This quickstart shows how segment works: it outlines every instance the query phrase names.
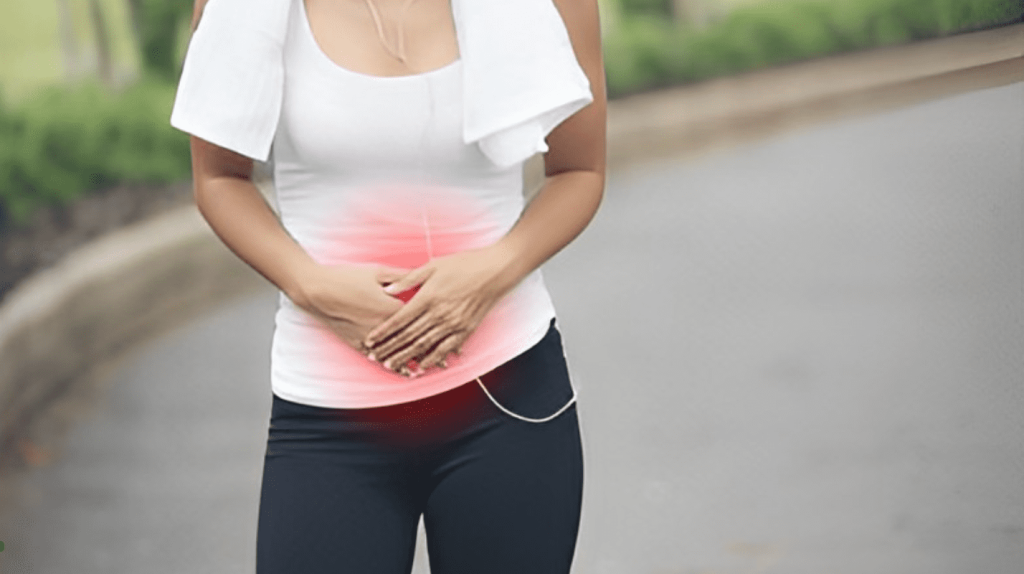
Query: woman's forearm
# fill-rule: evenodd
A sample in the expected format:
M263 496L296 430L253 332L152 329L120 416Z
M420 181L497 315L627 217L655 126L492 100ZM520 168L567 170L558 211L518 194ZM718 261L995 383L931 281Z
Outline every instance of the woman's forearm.
M545 172L550 175L510 232L493 246L495 255L502 263L503 270L499 276L500 287L513 287L578 236L594 217L603 197L605 183L607 110L598 7L593 0L554 0L566 26L577 58L588 78L593 101L555 127L545 139L549 149L544 156Z
M315 269L316 263L287 233L255 185L247 179L229 176L205 178L197 186L195 195L197 207L210 226L223 243L242 260L276 286L300 306L304 303L304 287Z
M602 173L586 170L571 170L548 177L532 201L528 204L520 218L510 231L492 247L497 257L503 260L503 272L500 280L509 290L576 238L586 227L595 215L603 197L605 179Z

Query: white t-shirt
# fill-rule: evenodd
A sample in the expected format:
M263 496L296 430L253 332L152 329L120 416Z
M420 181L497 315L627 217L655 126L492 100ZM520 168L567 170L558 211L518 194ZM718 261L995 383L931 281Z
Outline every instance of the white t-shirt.
M461 59L440 69L413 76L382 79L337 67L319 48L309 28L302 0L209 0L188 49L170 121L174 127L256 160L265 160L273 149L278 206L285 229L319 263L384 264L413 269L435 257L492 244L509 231L523 210L522 163L534 153L548 150L544 138L554 127L594 100L588 80L576 59L565 25L551 0L517 0L513 2L451 1ZM362 408L417 400L468 382L524 352L543 337L556 313L539 269L529 275L491 309L447 368L410 380L371 362L281 295L272 348L272 390L282 398L316 406Z
M284 49L284 91L281 114L273 144L277 206L285 229L318 262L324 264L382 264L414 269L435 257L493 244L512 228L524 208L522 162L500 168L462 138L462 61L415 76L375 77L339 67L320 49L310 29L302 1L293 2ZM338 408L364 408L417 400L471 381L530 348L544 336L555 312L539 268L496 304L462 346L462 355L447 366L411 380L385 369L345 343L281 294L272 349L272 389L278 396L299 403Z

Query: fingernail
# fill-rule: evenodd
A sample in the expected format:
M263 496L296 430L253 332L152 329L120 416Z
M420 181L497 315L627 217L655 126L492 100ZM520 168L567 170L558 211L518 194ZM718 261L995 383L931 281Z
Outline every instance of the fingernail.
M374 353L370 353L367 357L370 361L376 361L376 357L375 357Z

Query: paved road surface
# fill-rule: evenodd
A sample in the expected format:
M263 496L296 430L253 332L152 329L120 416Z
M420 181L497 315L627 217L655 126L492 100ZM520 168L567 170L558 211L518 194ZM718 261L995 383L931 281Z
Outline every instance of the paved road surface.
M909 574L1018 573L1024 560L1024 173L1024 84L1018 83L808 130L696 160L659 163L614 174L600 215L583 236L545 267L579 394L589 475L576 571L582 574ZM267 291L237 301L146 346L111 374L102 400L77 430L56 463L34 471L21 486L19 507L3 516L0 570L18 574L251 574L261 464L269 409L268 352L274 295Z

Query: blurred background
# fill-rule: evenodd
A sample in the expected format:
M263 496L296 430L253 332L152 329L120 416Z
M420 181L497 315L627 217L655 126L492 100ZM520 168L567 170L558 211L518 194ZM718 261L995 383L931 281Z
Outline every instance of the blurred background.
M1017 574L1024 557L1024 197L1024 2L1010 0L600 0L615 155L604 204L588 231L544 267L580 400L589 474L576 570L584 574L786 573ZM34 395L47 375L0 366L0 573L251 572L259 482L269 406L268 350L277 293L256 280L193 315L153 320L138 340ZM187 39L193 0L4 0L0 5L0 358L29 353L62 323L11 335L18 313L3 311L17 288L78 254L77 248L143 221L191 208L189 138L167 124ZM825 92L845 76L909 75L910 61L942 69L926 84L908 82L887 93L854 91L811 105L768 105L739 123L782 125L786 117L811 113L813 120L720 143L741 114L724 103L773 100L794 89ZM74 300L74 308L104 314L117 302L88 292ZM74 343L53 355L75 354L103 333L76 331ZM968 62L998 45L1011 55L982 66ZM171 291L184 287L162 275L146 288ZM856 106L853 117L817 111ZM716 121L673 124L683 114ZM426 572L421 544L415 571Z

